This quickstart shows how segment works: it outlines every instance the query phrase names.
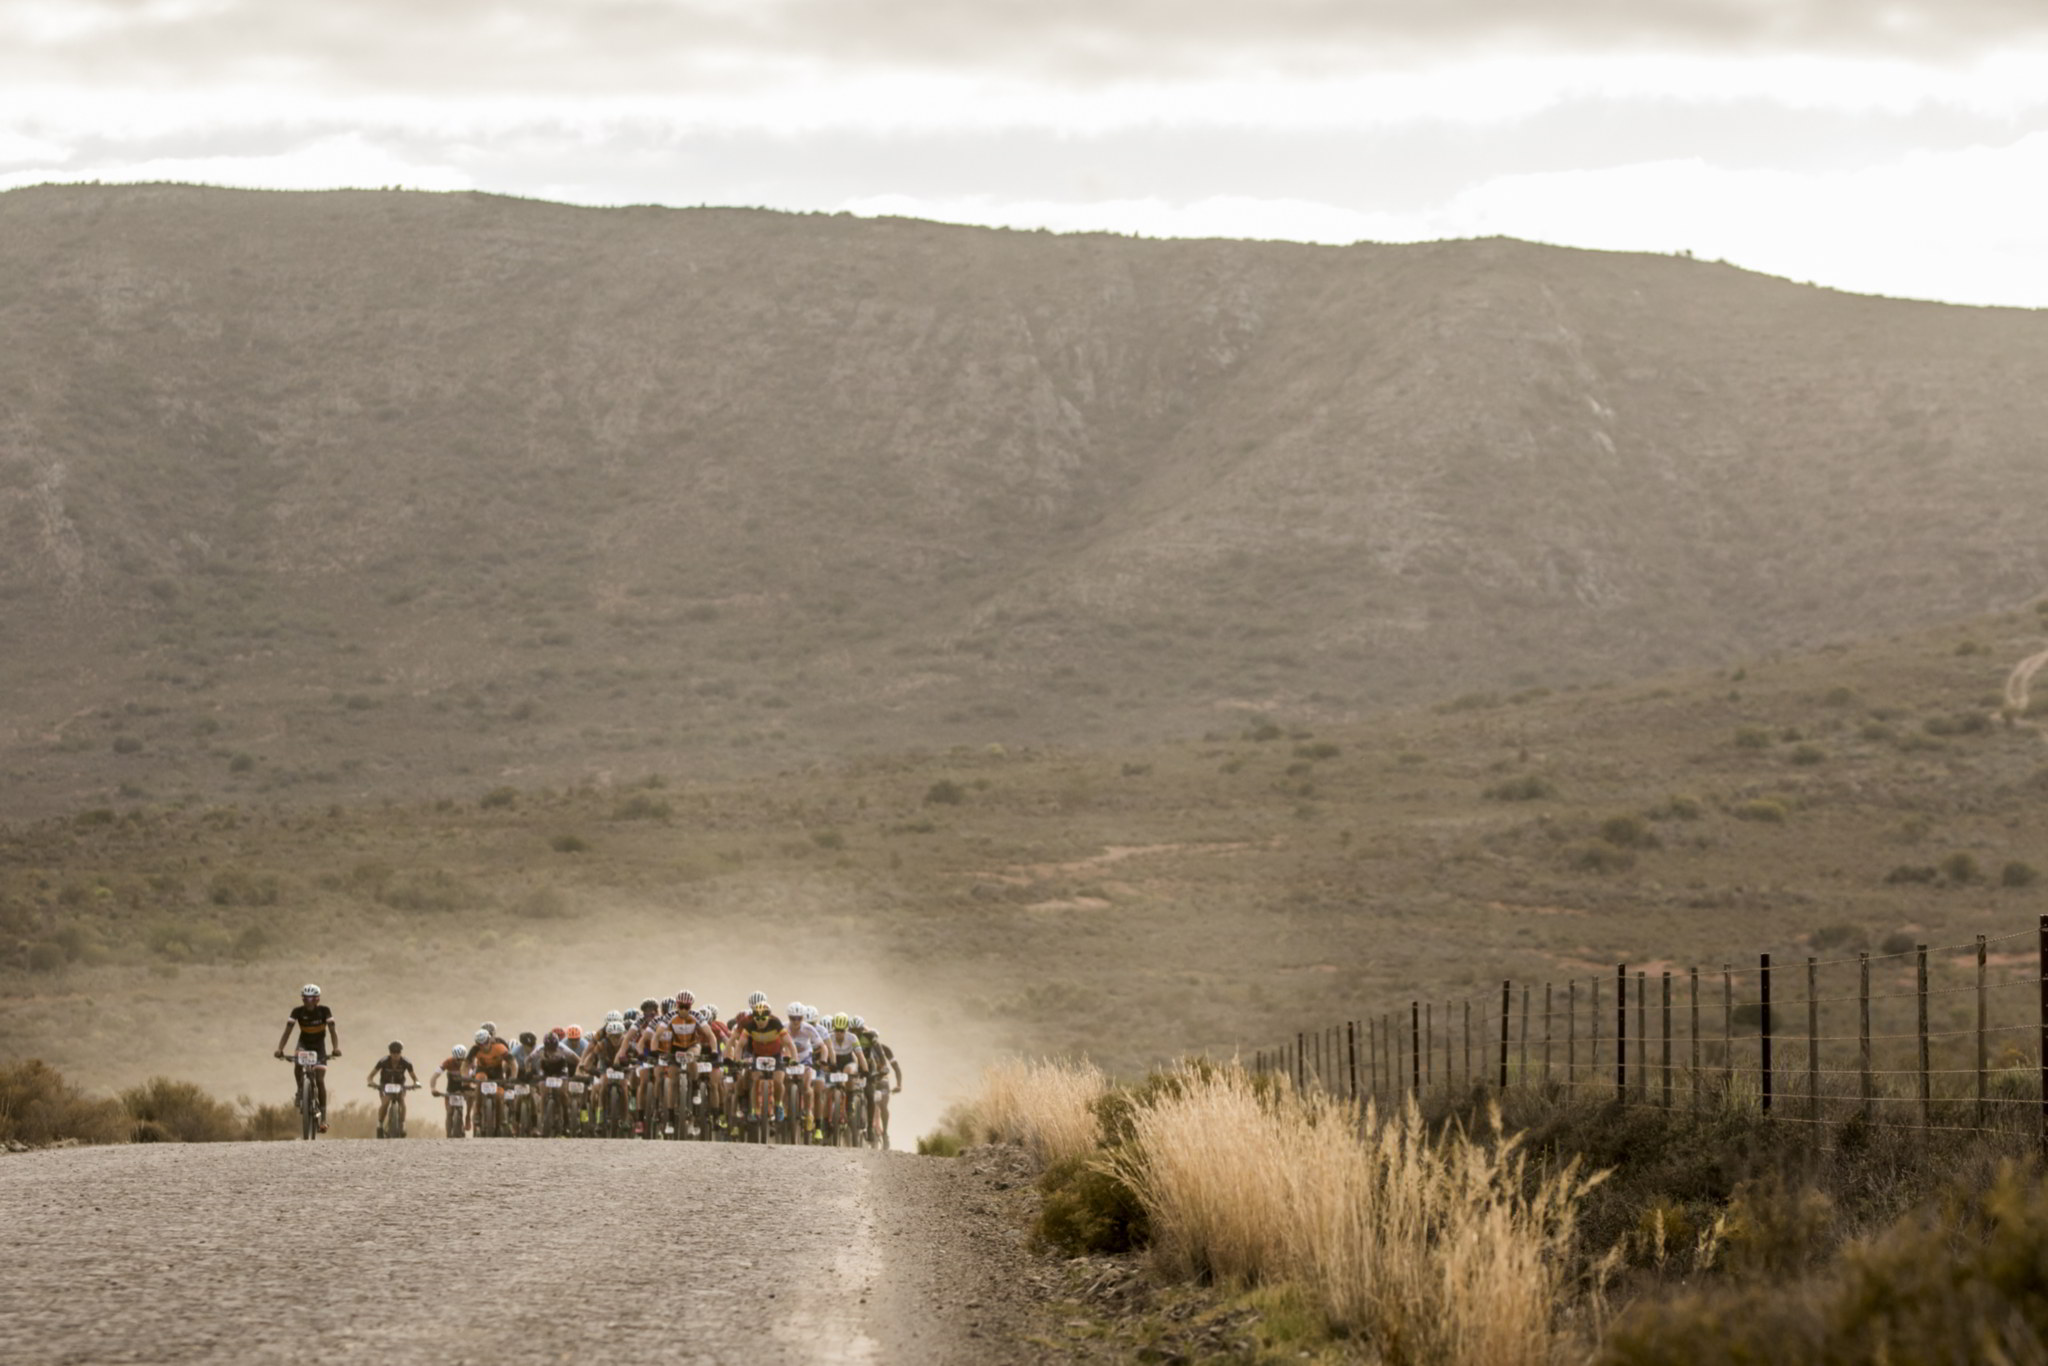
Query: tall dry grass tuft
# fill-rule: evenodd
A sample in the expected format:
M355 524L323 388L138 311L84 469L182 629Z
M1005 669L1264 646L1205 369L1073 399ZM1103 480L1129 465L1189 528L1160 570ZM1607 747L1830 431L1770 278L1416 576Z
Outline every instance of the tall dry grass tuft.
M1598 1181L1571 1168L1535 1181L1516 1140L1494 1131L1480 1139L1452 1130L1432 1139L1415 1108L1391 1117L1357 1113L1324 1099L1262 1094L1242 1071L1220 1071L1159 1092L1132 1112L1134 1143L1109 1159L1148 1208L1158 1255L1169 1272L1242 1284L1288 1280L1309 1288L1332 1327L1366 1337L1387 1362L1514 1366L1550 1361L1561 1350L1555 1325L1568 1293L1575 1216L1579 1199Z
M1006 1060L984 1069L980 1093L949 1121L967 1140L1016 1143L1031 1150L1047 1163L1091 1153L1100 1141L1100 1126L1094 1106L1107 1089L1107 1078L1094 1064L1032 1060Z

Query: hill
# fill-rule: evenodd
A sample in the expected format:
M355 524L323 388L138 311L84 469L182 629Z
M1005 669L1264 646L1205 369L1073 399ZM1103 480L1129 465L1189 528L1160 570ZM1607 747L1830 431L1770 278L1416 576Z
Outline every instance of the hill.
M902 1051L909 1083L900 1118L925 1127L990 1053L1081 1051L1122 1070L1191 1050L1265 1047L1303 1027L1496 988L1607 976L1616 962L1713 968L1771 950L1785 962L2017 934L2027 949L2048 867L2037 838L2048 803L2048 751L2034 722L2003 723L2000 686L2013 660L2040 648L2041 617L2029 611L1628 685L1463 698L1329 726L1280 717L1196 739L1091 750L967 747L731 780L641 779L627 789L498 785L417 803L105 808L0 830L0 1051L47 1059L96 1087L170 1072L223 1092L280 1090L269 1054L300 981L325 986L357 1054L396 1036L424 1056L491 1019L510 1029L565 1024L687 987L731 1011L754 989L867 1014ZM1938 986L1968 981L1969 963L1937 954Z
M1694 260L1567 251L1502 240L1352 248L1075 237L732 210L582 209L472 195L259 193L160 187L34 187L0 200L0 762L16 814L142 801L412 797L482 781L602 783L653 770L735 775L920 744L1135 744L1275 709L1321 725L1458 694L1629 679L2023 604L2048 581L2036 510L2048 504L2048 317L1846 296Z

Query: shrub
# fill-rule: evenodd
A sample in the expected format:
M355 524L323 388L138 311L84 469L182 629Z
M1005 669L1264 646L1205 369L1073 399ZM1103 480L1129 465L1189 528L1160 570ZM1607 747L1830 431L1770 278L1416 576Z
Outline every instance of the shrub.
M1143 1204L1126 1179L1098 1156L1072 1156L1052 1163L1036 1182L1043 1199L1034 1231L1039 1243L1070 1256L1125 1253L1149 1242L1149 1220ZM1127 1154L1122 1165L1127 1167L1132 1161Z
M1662 805L1651 810L1648 814L1652 820L1694 820L1700 818L1704 812L1704 805L1698 798L1686 795L1673 795Z
M1967 851L1957 851L1949 855L1941 861L1940 867L1943 874L1950 881L1959 884L1967 884L1979 881L1983 874L1977 859Z
M0 1064L0 1140L42 1145L68 1140L97 1144L119 1142L128 1137L129 1121L120 1102L90 1099L42 1060L32 1059L20 1062Z
M942 779L930 785L923 798L925 804L957 805L963 803L966 794L961 785L949 779Z
M1884 882L1889 885L1908 885L1931 884L1937 881L1940 875L1939 869L1930 865L1897 865L1885 875Z
M1566 857L1571 867L1584 871L1603 873L1625 871L1634 866L1635 856L1631 849L1618 847L1602 838L1579 842L1568 849Z
M588 852L591 847L587 841L578 835L571 833L565 833L553 837L550 842L551 848L560 853L579 853Z
M466 882L443 870L434 869L415 873L381 888L377 897L382 903L394 909L412 912L445 912L468 909L480 900Z
M239 1138L242 1127L232 1107L211 1097L194 1084L158 1076L140 1086L121 1093L121 1102L136 1127L136 1141L211 1142Z
M1764 823L1784 824L1788 814L1784 803L1771 799L1753 799L1738 804L1731 813L1739 820Z
M1108 1087L1105 1076L1091 1064L1011 1060L989 1066L983 1072L980 1090L954 1123L956 1128L987 1142L1010 1142L1026 1147L1048 1164L1092 1153L1102 1134L1095 1104Z
M665 799L652 796L642 791L617 804L612 814L613 820L667 820L672 814L672 805Z
M965 1146L960 1136L941 1129L929 1135L919 1137L916 1141L917 1155L950 1158L958 1156Z
M1619 848L1658 848L1661 842L1656 834L1641 817L1630 814L1618 814L1602 822L1599 833L1602 840Z
M1905 931L1895 931L1884 938L1880 945L1880 952L1887 956L1897 956L1913 952L1918 946L1915 936Z
M113 752L124 755L138 753L144 748L144 742L137 737L123 734L115 737L111 744Z
M2039 880L2039 872L2033 865L2019 861L2013 861L2005 864L2001 872L2001 885L2008 888L2021 888L2034 885Z
M31 972L42 973L52 972L63 966L68 960L62 946L54 942L45 940L36 942L28 946L26 955L27 967Z
M1804 743L1795 747L1789 756L1792 763L1801 766L1813 766L1823 763L1827 757L1826 752L1817 746L1809 743Z
M251 924L245 927L235 936L230 951L231 955L239 962L250 962L261 956L269 944L269 936L263 926Z
M1341 754L1341 747L1333 742L1320 741L1312 743L1297 745L1293 752L1296 757L1311 760L1325 760L1337 757Z
M1828 691L1822 698L1823 705L1834 707L1848 706L1855 701L1856 695L1853 689L1847 686L1836 686Z
M209 899L216 906L275 906L282 897L281 879L276 874L253 874L241 869L228 869L216 874L209 887Z
M229 771L233 773L245 773L255 769L256 761L253 756L245 752L240 752L233 755L229 762Z
M1537 775L1525 775L1519 778L1509 779L1484 790L1483 796L1488 799L1503 801L1521 801L1547 799L1557 796L1557 790L1549 780Z
M479 801L479 807L485 809L498 809L514 807L519 795L517 789L511 786L501 786L488 791Z
M1284 728L1269 720L1259 722L1244 732L1244 738L1256 742L1268 742L1282 738L1285 734Z
M1762 749L1770 747L1773 742L1773 737L1767 729L1757 726L1743 726L1736 729L1733 739L1735 747L1749 749Z

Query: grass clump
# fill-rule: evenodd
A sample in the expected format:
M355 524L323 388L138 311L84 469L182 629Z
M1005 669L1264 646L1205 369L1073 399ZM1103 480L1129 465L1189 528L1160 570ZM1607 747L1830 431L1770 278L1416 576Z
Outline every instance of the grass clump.
M1738 804L1730 812L1736 819L1751 822L1774 824L1784 824L1789 814L1784 803L1773 799L1752 799Z
M1095 1105L1109 1085L1103 1073L1091 1064L1054 1062L1049 1060L1008 1060L985 1069L979 1093L956 1118L950 1127L978 1141L1014 1143L1026 1148L1048 1164L1091 1154L1097 1146L1102 1132Z
M243 1137L244 1123L232 1107L207 1095L198 1085L159 1076L121 1093L121 1103L133 1123L133 1139L138 1142L202 1142L227 1141Z

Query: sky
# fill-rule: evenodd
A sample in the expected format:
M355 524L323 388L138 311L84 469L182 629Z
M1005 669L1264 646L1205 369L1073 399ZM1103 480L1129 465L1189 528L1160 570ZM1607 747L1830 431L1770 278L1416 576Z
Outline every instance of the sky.
M2048 307L2048 6L2037 0L548 0L0 0L0 189L53 181L180 181L284 189L380 186L497 192L585 204L740 205L1139 235L1397 242L1502 235L1585 248L1679 252L1851 291L1967 304Z

